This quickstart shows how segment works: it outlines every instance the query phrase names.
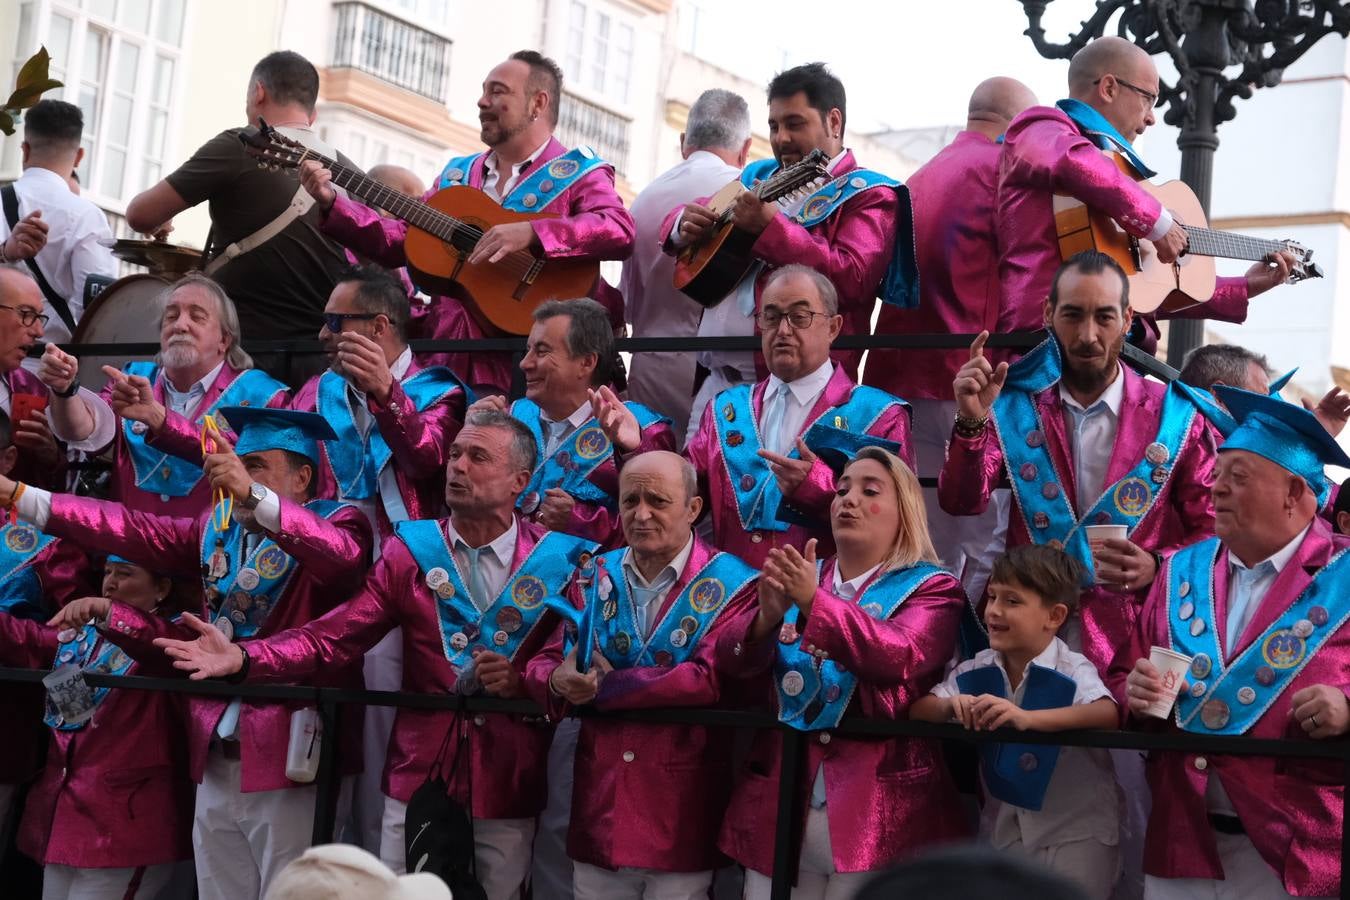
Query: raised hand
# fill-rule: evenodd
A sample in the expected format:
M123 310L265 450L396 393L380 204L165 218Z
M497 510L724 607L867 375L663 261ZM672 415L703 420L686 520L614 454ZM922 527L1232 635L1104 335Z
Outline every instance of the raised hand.
M1099 542L1094 542L1091 549L1098 579L1105 583L1119 586L1127 590L1136 591L1145 588L1152 583L1158 573L1157 560L1153 555L1127 539L1109 538Z
M759 456L767 460L783 495L790 497L807 478L817 457L805 444L803 438L799 437L795 440L800 459L795 459L764 449L758 451Z
M225 677L239 672L243 668L244 654L240 647L228 640L220 630L190 613L183 613L181 621L199 636L195 640L187 641L165 638L156 638L152 643L163 650L172 659L175 668L189 673L190 680Z
M72 601L63 607L47 622L48 626L58 629L80 628L92 621L105 619L110 612L111 600L103 597L86 597Z
M355 332L342 332L339 336L337 346L337 356L351 384L358 390L382 404L387 401L392 388L392 374L384 352L374 340Z
M522 698L527 696L520 674L511 661L501 654L485 650L475 657L475 670L478 680L489 695L504 698Z
M1350 395L1333 386L1329 392L1314 405L1306 399L1300 400L1305 409L1310 410L1332 437L1338 436L1350 420Z
M5 258L10 261L29 259L37 255L46 245L49 226L42 218L41 210L34 210L18 222L9 235L0 246Z
M576 502L574 498L564 490L557 487L546 489L535 518L548 529L556 531L564 531L569 522L571 514Z
M167 409L155 399L151 382L143 376L128 375L110 366L105 366L101 368L113 385L110 398L110 406L117 415L125 419L142 422L148 426L151 433L158 432L163 426L167 416Z
M78 360L73 356L60 349L55 343L47 343L39 362L38 378L56 395L67 392L78 376ZM67 398L55 397L57 402Z
M588 394L592 407L592 412L603 432L613 445L622 452L633 452L639 447L641 439L641 430L635 416L608 386L602 386L598 389L589 389Z
M989 331L982 331L971 344L969 359L958 372L953 384L958 410L963 417L974 419L986 419L1006 380L1008 363L1003 361L995 369L984 356L984 348L989 336Z
M13 443L28 453L44 467L56 466L61 460L61 450L51 430L46 412L41 410L33 410L26 418L15 424L13 434Z
M791 545L771 550L762 567L761 583L767 581L772 587L780 591L804 613L808 613L818 584L816 561L817 539L813 538L806 542L804 553L800 553Z
M213 490L223 490L230 494L237 503L249 499L253 479L249 474L241 458L235 453L233 448L220 433L216 432L214 436L216 446L214 451L204 457L202 468Z
M755 619L749 631L749 638L753 641L757 641L767 636L779 628L788 609L794 604L783 592L771 582L761 576L757 589L758 609Z

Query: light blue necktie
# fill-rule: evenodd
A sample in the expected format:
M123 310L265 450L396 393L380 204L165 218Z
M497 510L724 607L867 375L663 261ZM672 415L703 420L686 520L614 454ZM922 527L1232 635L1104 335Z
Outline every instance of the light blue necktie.
M547 432L543 457L547 459L552 457L561 444L566 430L570 423L566 420L555 422L544 419L543 423Z
M781 454L785 452L783 448L784 442L782 434L788 396L790 389L787 383L781 381L772 396L765 399L763 416L761 417L760 428L763 446L770 451Z
M1099 400L1085 410L1066 404L1065 408L1072 414L1074 426L1073 433L1073 458L1077 504L1079 516L1086 513L1088 506L1096 500L1096 496L1087 496L1084 487L1084 476L1082 466L1084 454L1082 450L1082 432L1088 421L1108 411L1108 407L1104 400Z
M480 555L486 548L471 548L461 540L457 540L457 549L466 557L468 572L468 586L471 600L480 612L486 611L490 604L480 561Z
M633 596L638 627L641 635L645 638L650 632L649 622L657 611L651 609L653 602L667 591L675 580L675 574L672 569L668 568L663 570L654 583L649 587L642 587L631 582L635 579L630 579L630 589Z
M1253 593L1257 581L1273 572L1275 566L1267 560L1253 568L1235 567L1236 581L1229 606L1226 623L1225 650L1229 657L1234 655L1237 643L1250 616L1249 608L1253 602Z

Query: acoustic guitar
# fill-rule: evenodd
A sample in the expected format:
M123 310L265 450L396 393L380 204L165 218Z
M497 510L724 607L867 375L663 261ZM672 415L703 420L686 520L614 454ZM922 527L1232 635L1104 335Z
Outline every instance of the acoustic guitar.
M1056 228L1061 258L1066 260L1079 251L1095 249L1113 258L1124 269L1129 281L1130 306L1138 313L1161 311L1174 312L1207 302L1212 297L1216 284L1215 257L1258 261L1275 252L1288 251L1295 256L1289 280L1295 282L1324 274L1312 261L1313 251L1291 240L1268 240L1209 228L1200 200L1186 184L1176 180L1157 185L1140 179L1139 186L1174 213L1188 235L1187 250L1171 265L1159 261L1152 243L1133 237L1106 214L1088 207L1075 199L1058 195L1054 198ZM1107 154L1128 176L1135 177L1134 169L1122 154L1112 152Z
M715 222L701 240L685 247L676 259L673 281L675 287L705 307L711 308L719 304L747 274L754 260L750 250L757 236L735 226L731 218L736 199L749 189L761 202L772 202L816 185L829 177L827 167L828 157L818 148L798 162L785 168L748 189L738 181L733 181L712 197L707 205L716 215Z
M332 182L371 206L383 210L409 225L403 247L413 281L428 293L455 296L466 300L469 310L483 326L511 335L527 335L533 323L533 309L552 299L574 299L590 296L600 274L596 260L544 259L524 250L508 254L496 263L468 264L467 259L485 232L494 225L554 218L549 213L520 213L504 209L484 192L462 184L441 190L423 202L392 189L275 131L263 123L256 133L247 131L240 135L247 152L259 160L260 167L297 168L306 160L314 160L332 172Z

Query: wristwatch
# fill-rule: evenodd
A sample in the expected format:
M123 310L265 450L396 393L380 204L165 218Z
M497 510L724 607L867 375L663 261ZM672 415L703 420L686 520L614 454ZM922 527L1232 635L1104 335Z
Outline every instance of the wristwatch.
M245 509L254 510L268 496L268 488L257 482L253 482L250 486L248 494L240 503Z

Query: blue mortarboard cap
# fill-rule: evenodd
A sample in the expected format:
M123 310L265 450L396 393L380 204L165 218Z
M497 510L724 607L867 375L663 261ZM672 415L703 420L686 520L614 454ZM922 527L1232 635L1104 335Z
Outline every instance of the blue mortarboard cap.
M1237 424L1219 450L1245 450L1261 456L1304 479L1320 497L1325 494L1327 484L1323 466L1334 465L1350 468L1350 458L1313 414L1301 407L1278 398L1217 384L1215 393L1229 410Z
M250 453L277 449L291 451L302 455L317 463L320 458L317 441L336 440L337 435L327 420L316 413L261 407L232 406L219 409L238 436L235 452L241 456Z
M1290 381L1299 369L1296 367L1270 383L1268 390L1269 396L1281 398L1280 392Z
M1227 438L1237 428L1237 422L1228 411L1218 404L1213 395L1209 391L1194 387L1179 380L1170 383L1170 387L1184 394L1215 427L1223 437Z
M810 428L803 436L804 441L810 449L838 475L865 447L876 447L898 456L902 453L900 443L874 435L849 431L819 423Z

